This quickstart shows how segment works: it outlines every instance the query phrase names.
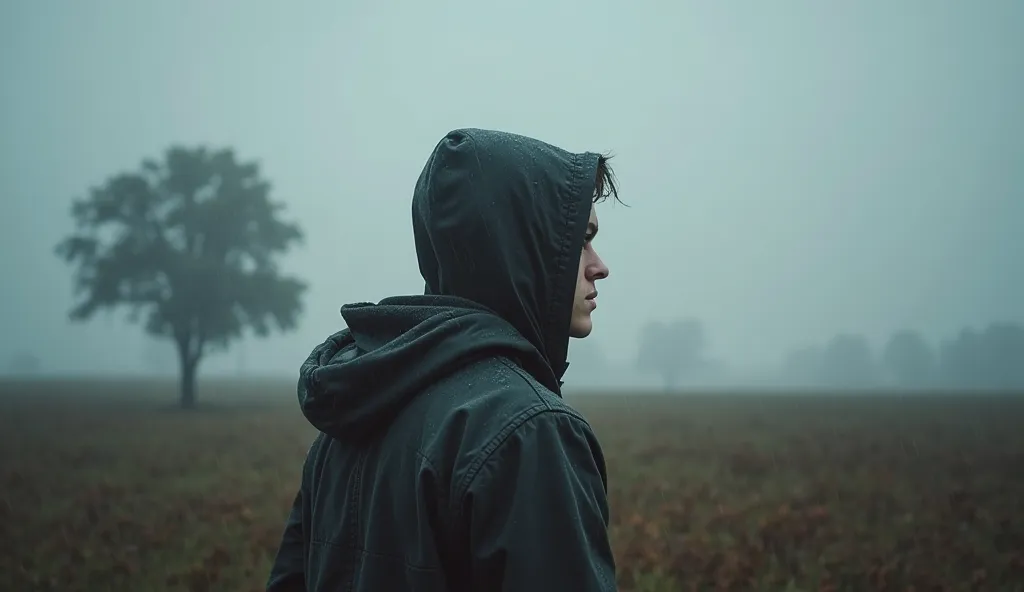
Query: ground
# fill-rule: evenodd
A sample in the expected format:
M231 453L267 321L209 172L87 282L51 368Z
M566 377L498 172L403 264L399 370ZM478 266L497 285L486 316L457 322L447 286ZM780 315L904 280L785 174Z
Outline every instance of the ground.
M667 397L621 394L570 397L592 422L603 444L609 465L613 539L621 590L810 591L1024 590L1024 424L1024 397L977 395L696 395ZM172 381L0 383L0 590L261 591L313 432L298 412L291 383L206 382L201 388L206 407L194 412L175 411Z

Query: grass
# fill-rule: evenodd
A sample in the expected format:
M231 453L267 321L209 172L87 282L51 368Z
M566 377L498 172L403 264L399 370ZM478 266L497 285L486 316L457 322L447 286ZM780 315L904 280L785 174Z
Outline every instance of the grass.
M621 589L642 592L670 591L1024 590L1024 424L1024 396L848 396L716 395L668 397L616 395L574 398L601 438L609 465L614 543ZM298 412L289 383L206 383L202 394L214 402L195 413L173 410L174 386L171 382L96 381L76 383L45 382L0 384L0 590L261 590L313 431Z

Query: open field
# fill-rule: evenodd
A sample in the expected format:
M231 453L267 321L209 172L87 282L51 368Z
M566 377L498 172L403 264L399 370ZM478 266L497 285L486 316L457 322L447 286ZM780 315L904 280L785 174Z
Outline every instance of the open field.
M1024 590L1024 397L994 396L733 396L628 396L574 397L601 437L609 462L614 542L623 590L820 591ZM190 590L261 590L313 431L298 413L291 383L253 385L205 383L200 396L212 406L194 413L175 411L173 382L82 382L0 384L0 590Z

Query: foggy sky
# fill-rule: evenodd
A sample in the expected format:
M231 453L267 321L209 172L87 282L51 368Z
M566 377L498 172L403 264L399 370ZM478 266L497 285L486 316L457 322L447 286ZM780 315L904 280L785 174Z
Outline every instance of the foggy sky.
M50 372L131 372L144 365L147 338L115 317L71 325L71 270L53 254L54 245L71 230L70 200L176 143L235 148L241 159L259 159L287 213L305 229L306 242L282 267L310 282L299 330L244 345L248 370L293 374L313 346L341 327L340 305L422 290L413 250L410 207L413 184L434 144L450 129L467 126L494 128L535 136L571 150L611 151L627 208L604 204L596 247L609 266L592 338L613 361L633 358L638 330L650 317L698 316L706 322L714 355L740 365L774 364L789 347L825 340L838 331L864 332L877 346L894 328L917 328L934 340L996 319L1024 321L1024 4L1018 0L866 2L601 2L528 0L496 6L486 2L178 0L172 2L19 0L0 4L0 246L0 365L16 351L34 352ZM204 361L203 372L234 371L236 352Z

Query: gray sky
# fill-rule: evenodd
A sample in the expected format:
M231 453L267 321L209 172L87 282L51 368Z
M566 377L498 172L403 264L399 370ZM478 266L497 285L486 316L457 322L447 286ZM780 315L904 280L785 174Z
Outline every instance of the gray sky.
M1024 3L1017 0L956 1L610 2L527 0L512 3L392 1L354 2L10 0L0 4L0 193L7 210L0 220L0 362L16 351L35 351L50 372L128 372L142 365L146 341L138 328L100 317L82 326L66 321L72 301L70 270L53 255L53 247L71 228L69 202L115 173L130 170L174 142L234 147L242 158L255 158L307 235L306 245L287 259L286 268L312 284L299 330L244 346L251 370L294 373L311 348L340 327L339 305L421 290L413 250L409 207L413 183L433 145L449 129L466 126L497 128L535 136L573 150L613 151L623 197L632 208L603 206L597 247L612 271L602 290L593 339L613 360L632 358L640 325L652 316L698 316L706 321L716 355L738 364L775 363L789 346L826 339L839 330L863 331L877 345L893 328L916 328L937 339L966 325L1024 318ZM209 360L203 370L232 371L235 353Z

